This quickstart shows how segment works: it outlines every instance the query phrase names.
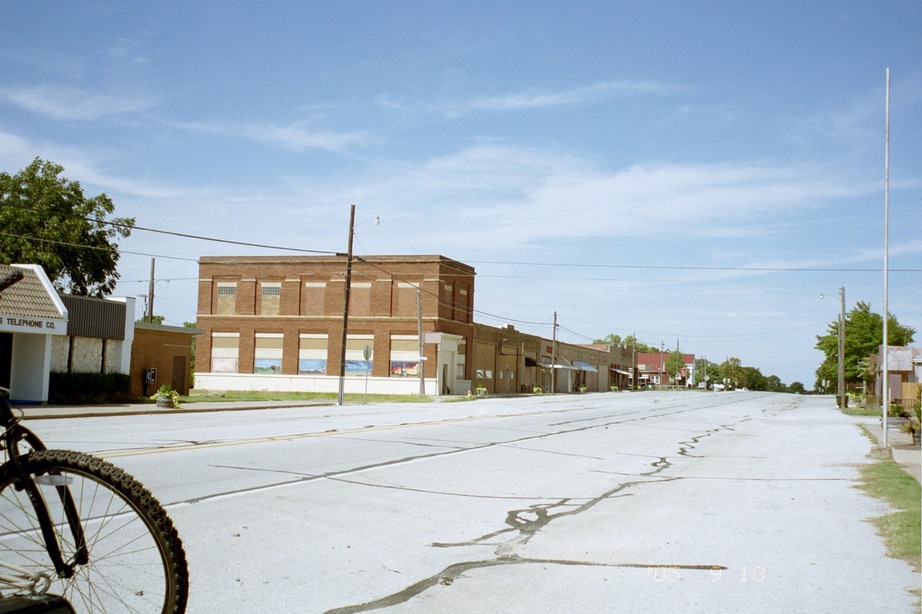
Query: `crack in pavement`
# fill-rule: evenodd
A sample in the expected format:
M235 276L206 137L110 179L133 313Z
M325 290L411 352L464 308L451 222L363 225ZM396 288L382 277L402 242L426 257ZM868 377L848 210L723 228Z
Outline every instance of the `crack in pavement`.
M435 574L419 581L400 591L372 601L327 610L325 614L352 614L390 607L404 603L437 585L449 586L466 572L473 570L512 565L550 565L613 568L619 569L678 570L705 571L724 571L728 567L711 564L666 564L644 563L615 563L569 560L563 559L524 558L512 555L499 558L465 562L452 564Z
M513 564L536 564L534 563L622 568L721 570L726 568L719 565L665 565L634 563L600 563L570 560L532 559L520 557L514 553L515 549L524 546L547 525L560 518L580 514L607 500L633 495L623 492L636 486L669 482L684 479L683 477L663 477L652 479L673 466L668 457L662 456L650 463L651 470L638 474L648 479L620 483L596 497L578 502L571 498L561 498L553 502L533 504L526 507L508 511L504 523L506 527L463 542L432 542L431 547L447 548L485 545L496 545L495 558L457 563L450 565L438 573L423 579L397 592L373 601L328 610L326 614L343 614L361 612L393 606L405 602L439 584L450 584L466 571ZM722 431L733 431L735 426L752 418L745 416L733 424L725 424L684 441L678 442L678 455L693 458L700 458L689 454L705 438ZM512 538L497 544L494 540L513 533ZM598 428L599 424L578 429Z

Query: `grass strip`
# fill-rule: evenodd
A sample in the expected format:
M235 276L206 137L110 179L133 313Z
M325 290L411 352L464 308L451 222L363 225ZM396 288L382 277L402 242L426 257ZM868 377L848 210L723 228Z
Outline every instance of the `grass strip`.
M860 466L861 479L859 487L870 495L887 502L897 511L875 518L871 520L885 541L889 556L907 561L919 572L922 562L922 504L922 486L895 463L890 460Z

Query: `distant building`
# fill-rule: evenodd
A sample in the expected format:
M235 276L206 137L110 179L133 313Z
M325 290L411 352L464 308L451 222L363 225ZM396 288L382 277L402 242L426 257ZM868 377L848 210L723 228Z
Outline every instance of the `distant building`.
M163 385L167 385L183 396L189 393L191 382L191 366L193 347L195 336L202 331L200 329L138 322L134 324L134 341L131 348L131 364L130 369L132 397L151 397Z
M223 390L283 390L330 392L337 390L342 360L346 256L289 256L285 257L200 257L197 325L202 331L197 340L195 384L197 388ZM421 372L426 394L454 393L470 388L475 269L445 256L367 256L353 260L345 358L347 392L387 393L418 393Z
M889 346L888 353L889 396L892 402L899 403L906 407L913 402L922 402L920 398L922 394L922 347L911 347ZM875 377L874 390L877 397L882 399L883 389L883 366L879 353L870 356L869 363L870 369Z
M9 287L0 294L0 386L10 389L10 400L15 403L48 403L49 375L52 368L52 340L66 336L69 316L68 311L44 271L39 265L11 265L0 265L0 275L17 269L23 273L23 279Z
M671 353L667 351L655 353L637 353L637 370L639 374L639 386L644 388L649 387L663 387L668 386L691 387L694 383L695 354L682 354L683 366L676 371L666 372L664 366L667 362Z
M426 395L464 394L482 387L492 394L531 393L537 386L545 392L606 391L612 387L629 388L632 363L630 350L616 346L584 346L555 342L515 330L511 325L499 329L473 322L475 268L440 255L420 256L367 256L353 260L345 366L346 392L418 394L421 382ZM292 256L284 257L201 257L200 261L195 387L218 390L268 390L336 392L342 363L346 256Z

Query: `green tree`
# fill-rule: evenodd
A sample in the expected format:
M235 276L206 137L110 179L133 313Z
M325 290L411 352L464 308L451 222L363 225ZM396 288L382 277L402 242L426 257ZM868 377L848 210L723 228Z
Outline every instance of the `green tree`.
M165 316L159 315L153 315L149 323L156 324L163 324L164 320L165 320ZM145 317L136 321L136 323L147 323L148 321L146 315Z
M768 391L775 392L784 392L787 390L785 386L779 377L775 375L770 375L765 378L766 388L764 388Z
M117 269L119 255L117 239L128 237L134 225L134 218L113 218L114 205L109 197L104 194L89 198L85 196L79 183L62 177L63 166L38 158L16 175L0 174L0 263L28 263L41 265L58 290L78 295L107 296L113 292L119 276Z
M730 357L720 365L720 381L727 380L727 384L730 389L742 386L743 376L743 369L740 358Z
M879 351L883 335L883 320L881 315L871 311L870 303L858 302L845 316L845 342L844 365L846 388L872 376L867 369L867 357ZM838 374L838 319L828 324L827 335L817 336L816 348L824 353L824 359L816 371L816 389L820 388L823 380L829 382L827 390L837 392ZM900 325L894 315L890 313L888 323L888 346L906 346L912 343L916 331L910 327Z
M798 381L793 381L788 387L788 392L796 394L801 394L805 393L805 388L803 384Z
M636 352L651 353L659 352L659 348L654 347L643 343L637 340L633 335L629 335L623 338L619 335L611 333L602 338L594 340L593 343L597 344L618 345L628 348L633 348Z
M767 389L767 384L766 379L758 368L747 366L742 366L740 370L741 374L741 379L739 383L739 387L744 387L752 390L763 391Z
M196 357L196 344L197 336L193 334L191 341L190 366L189 364L190 376L190 382L192 382L194 387L194 380ZM182 323L185 328L197 328L197 322L187 322Z
M677 350L671 352L667 355L665 365L668 376L668 381L674 385L678 384L677 377L680 379L683 377L682 370L685 369L685 365L682 353Z

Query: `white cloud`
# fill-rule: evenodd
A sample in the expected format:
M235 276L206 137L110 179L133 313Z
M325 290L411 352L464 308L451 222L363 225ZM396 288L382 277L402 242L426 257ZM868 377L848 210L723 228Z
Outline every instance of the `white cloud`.
M585 86L553 90L543 90L532 88L518 92L425 104L407 105L402 104L385 95L378 96L377 103L384 108L405 112L414 111L439 115L449 118L456 118L479 112L502 112L533 109L541 109L586 104L608 99L652 95L670 95L682 89L673 85L652 81L604 81Z
M687 164L640 165L618 170L602 170L580 159L557 152L486 143L415 165L392 166L378 176L355 179L347 186L309 186L303 189L319 202L358 202L384 216L386 210L416 231L411 236L432 236L433 242L506 247L534 245L559 238L676 237L750 237L781 233L806 216L815 216L831 202L865 195L876 188L849 177L832 176L827 169L766 163ZM431 226L433 220L451 220L451 232L442 237Z
M149 97L134 95L121 95L74 88L45 86L0 89L0 97L29 111L56 120L93 120L109 116L134 112L154 107L157 101Z
M244 139L298 151L309 149L321 149L331 151L340 151L352 146L369 144L373 140L367 133L356 131L345 132L317 131L311 130L305 122L295 122L285 125L280 125L267 122L256 122L245 124L226 124L198 122L176 124L183 129Z

